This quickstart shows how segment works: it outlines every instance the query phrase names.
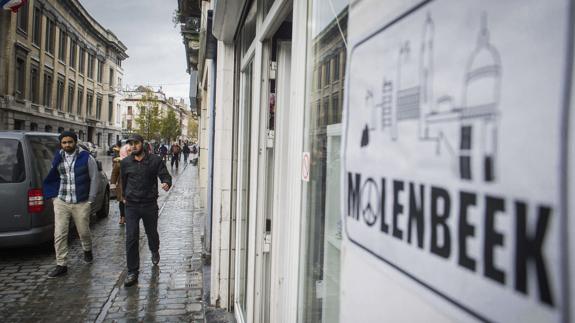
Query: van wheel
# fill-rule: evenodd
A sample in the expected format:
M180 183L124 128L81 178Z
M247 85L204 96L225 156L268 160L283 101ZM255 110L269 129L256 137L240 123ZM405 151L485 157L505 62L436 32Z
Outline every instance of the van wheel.
M109 198L109 189L106 189L106 191L104 195L102 205L100 209L98 210L97 215L98 218L104 218L108 216L109 214L109 207L110 203Z

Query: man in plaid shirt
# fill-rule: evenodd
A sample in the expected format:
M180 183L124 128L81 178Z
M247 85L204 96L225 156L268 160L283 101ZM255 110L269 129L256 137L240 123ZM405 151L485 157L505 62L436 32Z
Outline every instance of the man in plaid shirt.
M53 198L55 221L54 241L57 265L48 275L51 279L67 273L68 238L70 216L74 220L84 251L84 259L87 263L91 263L93 259L90 228L89 228L91 205L96 199L98 188L98 170L96 160L86 151L80 150L77 144L77 137L75 133L70 131L63 131L59 137L62 149L57 152L53 160L51 169L43 183L44 195L46 199Z

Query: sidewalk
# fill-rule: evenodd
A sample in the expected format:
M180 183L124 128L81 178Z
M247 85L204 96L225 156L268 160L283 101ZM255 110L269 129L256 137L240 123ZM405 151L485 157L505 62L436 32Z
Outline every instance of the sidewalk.
M174 186L168 194L162 193L159 200L160 212L159 225L161 262L158 267L152 266L144 230L141 225L140 255L141 263L139 285L128 288L123 287L125 276L125 237L124 226L118 226L118 207L116 202L111 203L109 218L100 220L92 226L92 233L94 249L94 261L91 265L83 262L79 239L72 239L70 246L67 276L55 279L47 279L46 274L54 265L53 247L0 250L0 322L197 322L205 322L205 312L202 300L202 249L201 238L204 228L204 212L199 207L199 195L196 190L197 168L189 165L173 172Z

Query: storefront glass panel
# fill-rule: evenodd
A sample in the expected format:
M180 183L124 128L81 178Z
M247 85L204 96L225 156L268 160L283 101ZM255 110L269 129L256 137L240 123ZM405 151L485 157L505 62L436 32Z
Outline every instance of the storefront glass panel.
M340 250L342 231L339 194L341 125L346 55L346 45L348 0L314 0L309 3L307 77L304 150L310 154L309 182L304 182L304 191L302 209L304 213L300 279L299 316L301 322L338 322L339 312Z
M247 297L247 278L249 253L249 247L248 243L249 239L248 233L249 229L249 213L250 207L249 203L250 181L250 152L251 146L250 142L251 134L251 119L253 62L251 62L242 73L242 101L240 116L241 120L240 131L240 158L239 163L240 167L239 196L239 257L239 285L238 296L239 304L245 317L246 313Z

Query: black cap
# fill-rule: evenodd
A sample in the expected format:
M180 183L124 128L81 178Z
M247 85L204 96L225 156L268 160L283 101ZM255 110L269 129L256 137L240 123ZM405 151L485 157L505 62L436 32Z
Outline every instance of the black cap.
M137 134L132 134L127 140L127 142L138 141L142 143L144 142L144 138L141 135Z
M59 141L63 141L61 140L65 137L70 137L74 139L74 142L77 142L77 136L75 132L71 131L64 131L60 133L59 137Z

